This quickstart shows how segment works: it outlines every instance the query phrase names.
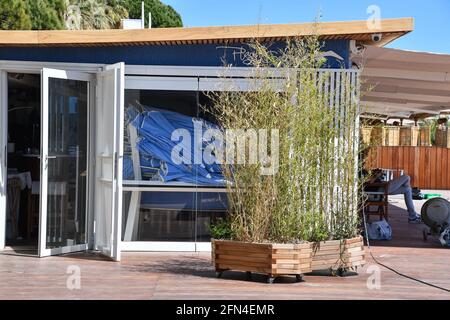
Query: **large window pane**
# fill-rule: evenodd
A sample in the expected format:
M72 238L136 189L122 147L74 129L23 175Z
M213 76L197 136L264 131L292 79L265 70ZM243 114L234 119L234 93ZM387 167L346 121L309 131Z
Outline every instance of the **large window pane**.
M124 192L123 203L123 241L171 241L192 242L196 241L207 242L211 240L210 227L210 223L226 216L226 193L220 193L172 192L141 192L141 200L137 203L133 203L132 191Z
M227 200L226 193L197 193L197 199L196 232L196 242L209 242L211 239L210 225L215 222L219 219L225 218L227 213Z
M223 183L215 169L195 164L189 166L177 165L170 157L174 144L171 140L171 134L175 128L191 130L194 122L204 118L202 125L214 125L214 117L204 111L199 105L208 103L208 97L204 94L193 91L151 90L126 90L125 95L124 171L123 175L125 187L132 187L132 191L124 191L123 214L123 241L163 241L181 242L210 241L210 223L226 215L226 194L217 192L197 192L198 188L208 188L223 187ZM181 192L172 189L181 185L189 189ZM166 188L164 192L157 189L162 187Z
M88 128L87 124L88 104L88 83L83 81L56 79L50 78L49 83L49 129L49 139L48 143L49 153L48 165L47 232L46 247L51 248L63 246L69 246L86 243L86 206Z
M173 148L176 144L171 138L172 132L177 129L185 128L192 124L192 120L198 113L197 92L184 91L126 90L125 95L124 169L123 176L124 180L149 180L163 182L171 182L176 181L195 182L195 170L190 174L184 170L179 170L179 166L173 161L171 153Z
M195 193L160 192L140 192L141 196L140 202L136 203L132 196L133 192L124 192L123 202L124 206L123 215L123 241L172 241L191 242L195 241Z

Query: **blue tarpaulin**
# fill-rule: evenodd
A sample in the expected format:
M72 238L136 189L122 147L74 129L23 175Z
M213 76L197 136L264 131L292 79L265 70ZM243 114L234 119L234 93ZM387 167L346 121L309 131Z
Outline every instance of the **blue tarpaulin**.
M178 181L196 184L217 186L225 183L224 178L222 174L220 165L216 164L206 164L202 156L201 162L195 163L194 152L196 146L194 130L195 127L202 129L200 139L197 144L201 146L201 155L210 141L204 141L202 133L209 129L219 129L219 127L202 119L187 116L174 112L157 109L150 109L149 111L139 112L133 107L127 109L127 117L130 123L136 128L138 135L136 146L134 146L139 152L140 158L141 172L143 179L149 179L163 182ZM133 169L133 163L131 157L124 157L124 179L127 180L134 178ZM172 133L178 129L182 129L189 133L190 141L184 141L182 137L177 141L172 141ZM181 164L176 163L172 156L173 149L178 146L182 148L183 152L179 153L179 157L183 160Z

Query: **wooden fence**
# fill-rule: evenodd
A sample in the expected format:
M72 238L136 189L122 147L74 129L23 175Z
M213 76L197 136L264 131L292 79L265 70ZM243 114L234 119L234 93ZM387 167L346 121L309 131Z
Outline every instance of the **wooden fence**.
M386 145L381 147L373 147L370 149L366 164L370 168L401 169L412 178L412 186L424 189L434 189L443 190L450 189L450 149L439 147L418 147L396 146L390 147Z

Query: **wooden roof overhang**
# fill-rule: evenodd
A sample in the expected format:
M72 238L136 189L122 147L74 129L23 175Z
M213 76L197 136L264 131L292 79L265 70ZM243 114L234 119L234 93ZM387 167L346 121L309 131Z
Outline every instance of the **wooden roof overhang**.
M237 26L201 27L185 28L164 28L129 30L116 29L112 30L86 30L74 31L70 30L52 31L0 31L0 46L14 47L19 46L41 46L45 47L66 46L119 46L142 45L171 45L194 44L240 43L255 39L262 41L281 41L291 38L318 35L323 40L355 40L362 44L369 45L382 46L396 39L413 30L413 18L400 18L398 19L382 19L380 29L372 29L366 21L355 21L285 24ZM372 34L382 34L381 40L377 42L372 41Z

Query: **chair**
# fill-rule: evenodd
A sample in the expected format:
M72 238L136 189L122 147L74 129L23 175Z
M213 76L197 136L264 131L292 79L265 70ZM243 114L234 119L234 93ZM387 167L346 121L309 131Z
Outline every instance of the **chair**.
M370 219L370 215L379 215L380 221L384 218L387 222L389 218L388 211L388 200L389 180L384 182L378 182L366 183L364 186L364 197L365 195L364 204L364 212ZM376 210L372 211L370 207L376 207Z

